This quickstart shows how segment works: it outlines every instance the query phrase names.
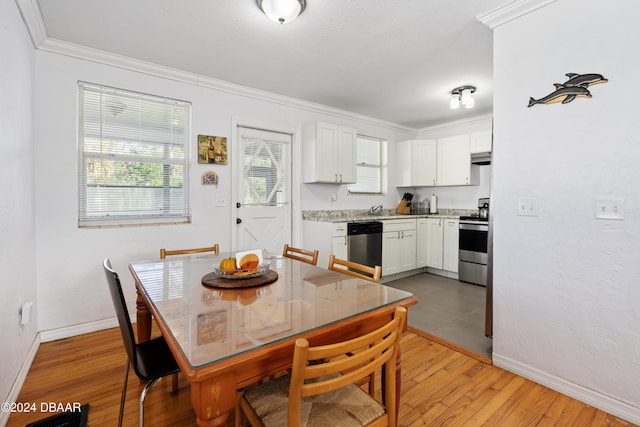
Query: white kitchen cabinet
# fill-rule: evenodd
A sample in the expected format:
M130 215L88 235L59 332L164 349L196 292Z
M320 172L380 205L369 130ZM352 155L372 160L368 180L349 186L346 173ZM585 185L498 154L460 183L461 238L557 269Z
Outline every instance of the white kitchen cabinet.
M419 235L418 246L418 267L422 267L426 266L435 269L448 271L454 273L458 273L459 220L454 218L427 218L422 225L418 224ZM426 259L421 265L420 261L425 259Z
M308 183L329 183L344 184L356 182L356 170L357 130L324 122L314 122L305 126L303 130L303 182Z
M303 242L302 247L309 250L313 250L317 249L319 253L317 265L323 268L328 267L329 256L333 254L340 259L348 259L347 240L347 222L339 222L335 223L305 220L303 223Z
M409 140L396 143L396 187L436 186L437 172L437 140Z
M427 241L426 245L427 255L427 267L439 269L443 269L443 249L444 229L443 218L427 218Z
M437 147L438 151L437 160L437 185L442 186L467 185L471 185L471 172L470 139L469 134L462 135L439 139L437 141Z
M443 242L443 269L451 272L458 273L459 249L459 219L444 219Z
M396 159L395 163L396 187L443 186L451 186L472 185L477 179L477 171L471 168L470 134L461 135L433 140L409 140L396 143Z
M341 236L331 236L331 254L335 255L336 257L344 260L348 260L348 252L347 239L346 235ZM327 264L328 266L328 259Z
M428 222L427 218L418 218L416 221L417 238L416 249L416 267L421 268L426 267L428 262Z
M470 154L484 153L492 152L492 131L490 130L484 131L474 132L470 134Z
M382 276L389 275L415 269L416 268L416 254L417 242L416 219L402 219L398 220L383 220L382 264Z

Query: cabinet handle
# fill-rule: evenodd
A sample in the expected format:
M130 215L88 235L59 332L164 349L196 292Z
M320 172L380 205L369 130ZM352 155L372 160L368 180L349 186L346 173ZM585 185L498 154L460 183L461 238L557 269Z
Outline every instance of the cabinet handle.
M338 175L340 176L339 182L342 182L343 181L342 174Z
M404 231L402 231L401 234L402 237L400 238L404 239Z
M335 177L335 182L338 182L338 175L336 172Z

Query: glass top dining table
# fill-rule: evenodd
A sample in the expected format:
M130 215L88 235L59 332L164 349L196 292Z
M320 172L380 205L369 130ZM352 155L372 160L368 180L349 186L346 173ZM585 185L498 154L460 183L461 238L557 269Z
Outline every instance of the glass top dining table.
M269 268L277 273L277 279L271 284L232 289L204 286L201 279L212 272L229 253L169 257L163 260L149 260L130 263L129 267L149 309L171 335L188 363L194 368L217 362L336 322L405 300L415 299L411 293L324 269L285 257L264 255ZM241 279L237 279L238 286L244 286Z

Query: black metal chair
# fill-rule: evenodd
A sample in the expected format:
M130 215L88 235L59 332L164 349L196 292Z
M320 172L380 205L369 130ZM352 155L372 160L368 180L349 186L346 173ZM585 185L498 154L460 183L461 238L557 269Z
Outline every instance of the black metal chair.
M121 399L118 426L122 426L124 408L128 378L129 364L133 365L134 371L140 379L148 381L140 395L139 404L139 413L138 426L144 426L144 400L149 389L160 378L179 372L180 370L168 346L163 337L158 337L142 343L137 344L136 342L118 274L113 270L109 258L103 261L104 270L118 320L128 358L125 367L124 382Z

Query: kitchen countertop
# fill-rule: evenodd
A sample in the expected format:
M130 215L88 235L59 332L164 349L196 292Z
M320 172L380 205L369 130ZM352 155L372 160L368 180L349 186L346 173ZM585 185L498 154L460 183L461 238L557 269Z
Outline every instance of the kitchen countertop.
M303 220L322 222L345 222L368 221L374 221L413 218L432 218L457 219L461 216L477 213L477 210L454 209L443 209L439 212L435 214L415 214L405 215L397 214L394 209L387 209L371 215L368 210L315 210L303 211Z

